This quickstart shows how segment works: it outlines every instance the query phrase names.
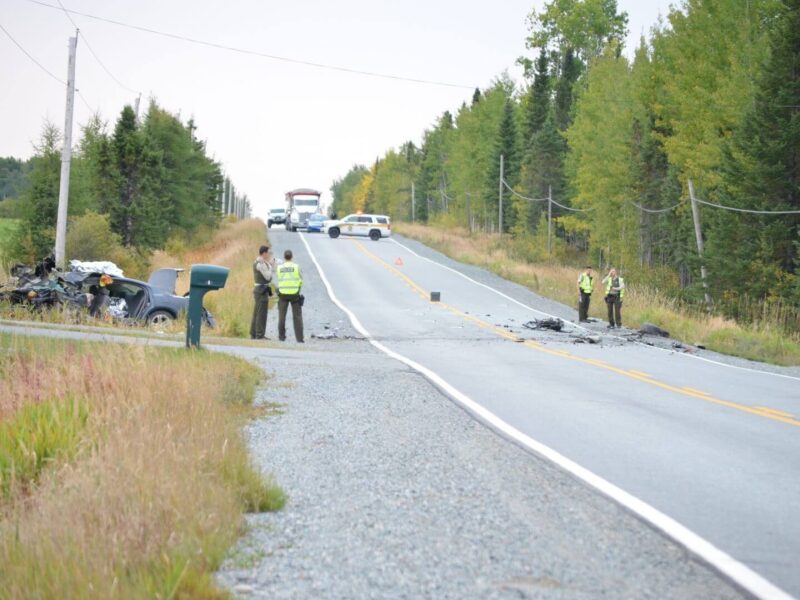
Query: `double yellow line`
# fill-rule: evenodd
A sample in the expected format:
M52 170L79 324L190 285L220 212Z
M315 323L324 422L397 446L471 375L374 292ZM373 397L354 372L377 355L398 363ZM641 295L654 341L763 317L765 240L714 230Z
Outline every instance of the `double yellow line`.
M563 358L605 370L675 393L762 417L794 426L800 427L800 421L789 413L775 409L759 406L751 406L717 398L705 392L689 387L683 387L660 381L643 372L619 368L601 360L581 357L564 350L551 349L533 340L523 340L521 345L542 353ZM426 301L430 301L429 292L420 286L405 274L365 248L363 244L356 240L349 240L355 244L358 250L399 278ZM483 329L510 340L519 343L521 339L516 335L508 331L442 302L436 302L438 306Z

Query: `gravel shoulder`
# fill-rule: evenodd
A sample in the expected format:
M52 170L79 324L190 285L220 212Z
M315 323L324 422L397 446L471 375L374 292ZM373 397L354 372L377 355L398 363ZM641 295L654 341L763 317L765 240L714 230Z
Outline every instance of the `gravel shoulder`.
M278 513L250 515L248 531L218 573L218 581L238 597L279 598L325 597L330 598L733 598L743 596L739 590L673 542L603 496L546 461L514 445L471 418L421 376L360 341L344 315L332 304L300 241L285 233L270 231L277 250L290 246L304 274L306 345L285 342L285 349L220 348L253 359L272 377L257 401L278 406L277 414L254 422L246 430L253 456L264 472L272 473L290 496L286 508ZM275 327L274 314L270 314L269 332ZM310 336L333 331L335 337Z

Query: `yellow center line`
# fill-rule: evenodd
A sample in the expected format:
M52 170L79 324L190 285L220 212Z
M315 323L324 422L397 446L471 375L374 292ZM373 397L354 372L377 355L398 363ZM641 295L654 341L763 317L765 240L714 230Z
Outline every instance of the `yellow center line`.
M792 414L781 410L767 407L755 406L753 408L758 411L761 412L783 417L792 418L793 416Z
M698 390L694 388L686 386L685 385L682 389L692 393L707 396L712 396L709 393L701 390Z
M629 370L629 373L642 377L646 377L648 378L652 377L652 376L646 373L640 371L634 370Z
M563 350L552 349L532 340L526 340L523 345L539 352L586 364L672 392L747 413L799 427L800 421L788 413L774 409L744 405L736 402L716 398L705 392L656 380L649 375L638 371L619 368L598 359L584 358ZM490 331L502 337L516 341L521 338L512 333L449 305L439 302L439 306L482 328ZM361 252L405 281L411 288L425 299L429 301L429 293L406 275L367 249L358 241L352 240Z

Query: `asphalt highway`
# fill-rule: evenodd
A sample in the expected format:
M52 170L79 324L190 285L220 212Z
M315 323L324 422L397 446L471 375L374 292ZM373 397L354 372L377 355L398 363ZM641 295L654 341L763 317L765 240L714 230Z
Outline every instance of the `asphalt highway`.
M319 234L292 234L274 230L269 233L277 248L300 246L300 235L331 293L375 346L418 370L480 420L507 437L558 464L681 543L753 593L763 597L780 597L782 592L800 596L800 380L793 372L733 366L624 340L605 331L604 323L589 326L603 337L600 344L576 343L575 336L587 332L572 324L562 334L542 333L524 328L521 324L550 313L549 304L520 286L500 285L491 274L476 279L473 269L445 266L451 262L398 238L373 242L367 239L330 238ZM441 302L430 301L432 291L441 292Z

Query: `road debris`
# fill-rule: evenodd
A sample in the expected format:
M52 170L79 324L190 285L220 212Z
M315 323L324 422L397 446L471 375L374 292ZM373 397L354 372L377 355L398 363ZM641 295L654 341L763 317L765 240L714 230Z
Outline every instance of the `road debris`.
M645 323L639 328L639 333L646 335L651 335L661 337L669 337L669 332L653 324L649 323Z
M543 319L536 319L523 323L523 327L535 330L542 330L544 329L561 332L564 326L564 321L558 318L545 318Z

